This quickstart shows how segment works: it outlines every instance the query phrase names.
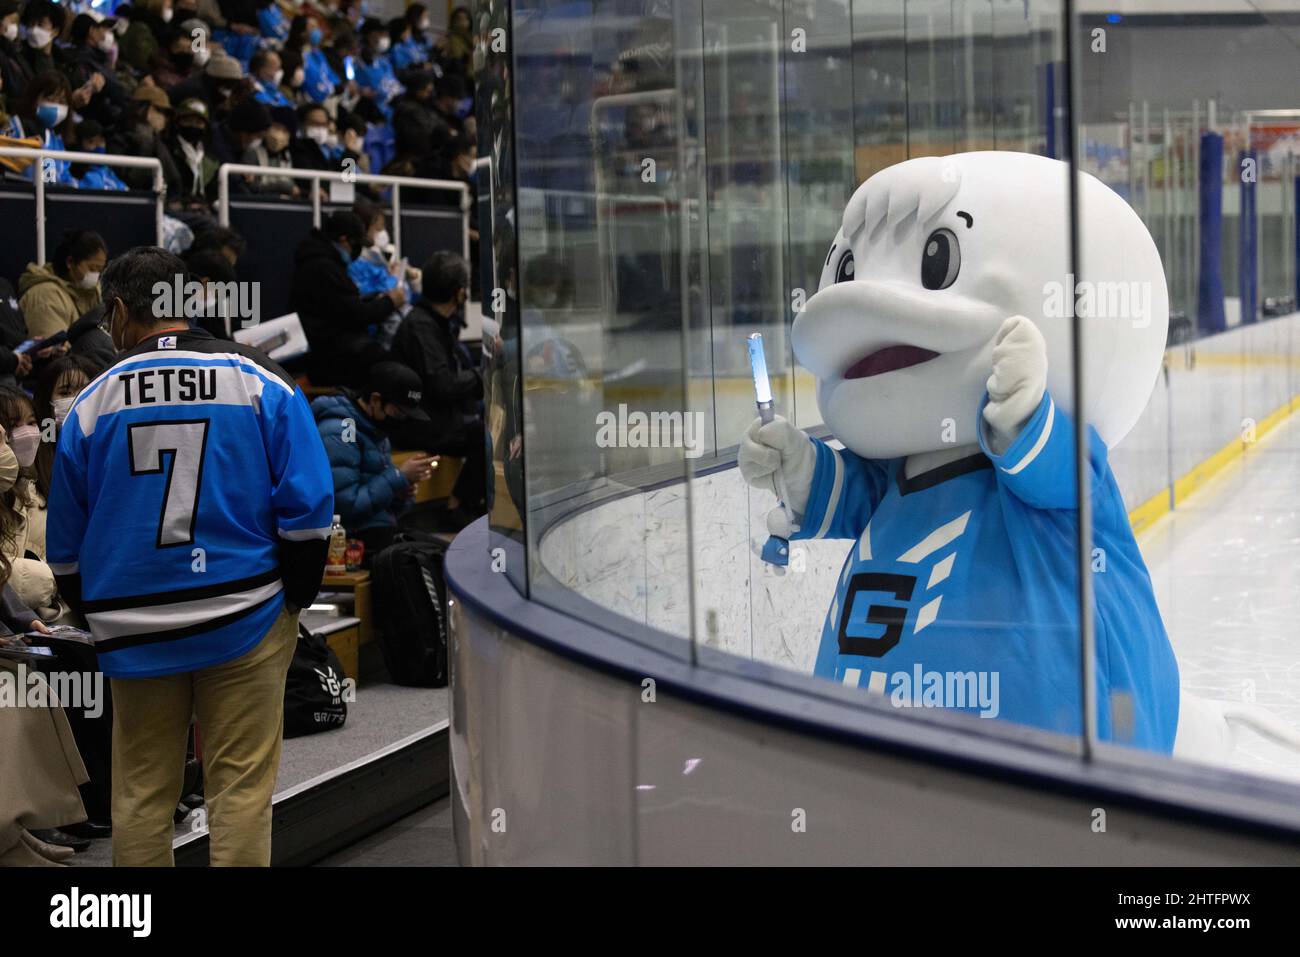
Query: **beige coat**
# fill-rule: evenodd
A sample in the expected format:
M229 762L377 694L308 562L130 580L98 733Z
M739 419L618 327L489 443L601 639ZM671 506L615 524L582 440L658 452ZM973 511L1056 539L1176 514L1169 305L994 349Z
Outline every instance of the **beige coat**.
M23 603L38 613L43 620L49 622L58 619L64 610L57 596L57 585L52 571L46 563L45 539L47 512L43 498L30 481L21 481L16 489L14 509L19 519L11 538L2 543L4 555L11 561L12 572L8 583ZM29 552L38 557L34 559L25 557Z
M98 287L91 289L80 288L57 274L52 265L30 263L19 279L20 306L31 338L42 339L68 329L82 315L102 302Z
M85 820L86 814L78 789L89 777L74 740L68 720L61 707L0 707L0 866L49 863L34 848L25 830L57 827ZM10 682L16 693L25 693L25 686L20 682L15 662L0 657L0 681Z

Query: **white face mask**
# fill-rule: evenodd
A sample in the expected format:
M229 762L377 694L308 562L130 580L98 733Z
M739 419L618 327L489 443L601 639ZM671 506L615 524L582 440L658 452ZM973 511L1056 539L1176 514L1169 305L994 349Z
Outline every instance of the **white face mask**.
M3 35L6 40L12 41L16 39L18 35L18 22L12 22L5 26L3 31Z
M40 431L35 425L23 425L14 429L9 437L9 443L13 450L19 465L23 468L27 468L33 465L40 442Z
M374 236L373 245L377 248L383 250L389 246L390 242L390 238L386 229L382 229Z
M321 126L310 126L305 128L305 136L319 145L325 145L329 138L329 131L327 127Z
M380 54L385 53L389 50L391 43L390 37L381 37L378 43L377 49Z
M255 150L263 145L263 137L258 137L250 141L249 148Z
M110 31L105 31L97 46L103 52L107 53L112 51L116 45L116 40L114 34Z
M28 29L27 40L28 44L34 48L39 49L44 47L51 42L53 36L50 30L39 26L33 26Z
M92 289L97 286L100 278L100 272L86 272L78 282L78 284L81 288Z
M168 23L173 19L174 13L173 8L165 8L161 14L161 18L164 23Z
M277 69L275 72L271 80L272 85L278 87L282 82L284 75L283 69Z
M193 52L194 57L193 61L196 66L204 66L209 60L211 55L210 50L206 45Z
M67 397L57 397L52 400L52 407L56 424L58 427L62 427L65 422L73 404L76 400L76 396L69 396Z
M290 86L297 87L301 86L304 80L304 70L301 68L296 68L292 77Z
M334 132L329 132L324 143L331 147L337 147L339 141L338 138L338 134Z

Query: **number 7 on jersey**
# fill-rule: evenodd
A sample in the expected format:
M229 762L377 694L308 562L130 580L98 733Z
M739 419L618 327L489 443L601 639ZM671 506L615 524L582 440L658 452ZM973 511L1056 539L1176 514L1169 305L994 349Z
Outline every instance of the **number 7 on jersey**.
M156 544L158 548L192 543L205 455L209 421L203 420L139 422L128 427L128 443L132 476L166 474ZM170 453L170 468L164 460Z

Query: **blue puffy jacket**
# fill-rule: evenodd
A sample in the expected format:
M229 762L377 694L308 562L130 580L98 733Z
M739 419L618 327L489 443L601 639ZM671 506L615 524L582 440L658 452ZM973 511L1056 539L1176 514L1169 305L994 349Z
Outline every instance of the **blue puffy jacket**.
M391 460L391 443L378 426L355 405L350 394L318 396L310 405L330 463L335 493L335 508L346 530L353 533L369 528L396 525L396 512L403 509L409 500L403 495L411 486Z

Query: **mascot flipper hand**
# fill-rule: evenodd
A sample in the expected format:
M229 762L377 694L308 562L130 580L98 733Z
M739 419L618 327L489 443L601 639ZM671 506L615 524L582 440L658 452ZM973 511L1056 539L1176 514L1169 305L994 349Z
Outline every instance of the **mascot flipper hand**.
M1040 404L1046 388L1047 357L1045 340L1034 324L1023 316L1011 316L1003 322L996 337L993 352L993 369L985 388L990 399L983 409L983 417L989 430L985 440L992 450L1000 455L1005 453Z
M778 495L777 472L783 476L790 500L786 503L797 517L804 513L815 470L815 449L811 439L778 414L767 424L756 417L742 438L738 452L738 467L743 478L751 487ZM767 531L780 538L789 538L793 531L786 510L777 506L767 513Z

